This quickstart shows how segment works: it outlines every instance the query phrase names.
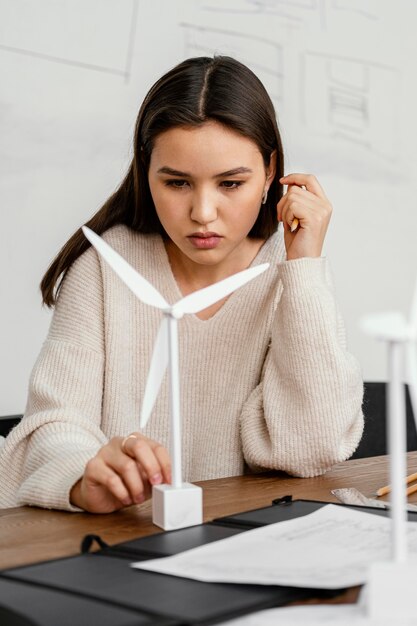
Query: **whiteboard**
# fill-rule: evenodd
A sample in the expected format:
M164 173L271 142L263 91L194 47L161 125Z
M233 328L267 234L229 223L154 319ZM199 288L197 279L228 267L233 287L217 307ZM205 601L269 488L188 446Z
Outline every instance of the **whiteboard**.
M141 0L0 0L0 186L1 214L0 279L2 302L0 310L1 380L0 415L24 411L29 374L49 328L50 312L41 307L38 284L50 261L70 235L97 210L118 185L130 161L134 123L142 98L158 77L186 57L218 53L232 55L249 65L264 83L273 98L284 143L287 172L308 172L317 175L335 209L324 252L331 260L339 304L346 322L350 350L359 359L365 380L386 380L384 347L363 336L357 322L364 313L395 308L407 314L417 273L417 226L416 76L417 41L414 30L417 19L417 4L411 0Z

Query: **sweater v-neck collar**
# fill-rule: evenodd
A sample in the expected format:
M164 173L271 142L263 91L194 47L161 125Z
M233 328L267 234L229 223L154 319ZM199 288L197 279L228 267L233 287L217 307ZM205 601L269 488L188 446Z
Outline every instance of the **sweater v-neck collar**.
M162 238L159 234L157 237L158 255L161 261L161 266L164 276L164 281L166 288L166 299L172 304L176 302L184 297L174 276L166 249ZM232 306L242 297L243 290L239 289L229 295L226 301L216 313L206 320L201 319L195 314L187 314L185 318L198 324L213 324L223 317L225 313ZM248 268L266 262L270 257L270 247L276 244L277 236L277 231L263 243ZM244 294L245 299L248 296Z

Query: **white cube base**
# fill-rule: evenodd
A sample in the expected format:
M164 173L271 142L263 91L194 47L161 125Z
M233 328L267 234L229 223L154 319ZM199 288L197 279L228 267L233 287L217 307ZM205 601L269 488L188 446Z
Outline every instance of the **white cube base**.
M165 530L173 530L203 523L202 490L200 487L189 483L182 483L180 488L167 484L153 486L152 493L152 503L153 523L161 528Z
M403 563L389 562L380 562L372 564L369 571L367 590L368 594L368 615L373 620L392 620L393 625L401 618L417 618L417 603L415 599L417 575L417 560L411 559Z

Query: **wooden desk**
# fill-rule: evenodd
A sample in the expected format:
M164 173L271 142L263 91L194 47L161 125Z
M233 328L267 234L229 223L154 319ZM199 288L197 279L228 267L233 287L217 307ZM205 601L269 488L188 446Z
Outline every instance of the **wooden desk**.
M99 534L109 545L161 531L152 522L150 501L141 506L133 506L113 514L99 515L53 511L29 507L0 510L0 569L78 554L81 541L86 534ZM378 487L388 484L388 461L386 456L342 462L323 476L308 479L292 478L280 472L275 472L205 481L198 483L204 488L204 520L208 521L221 516L269 505L273 499L289 494L298 499L304 498L329 502L337 501L330 492L334 488L355 487L368 496L375 492ZM408 473L417 472L417 452L410 452L408 456ZM413 494L409 502L417 502L417 494Z

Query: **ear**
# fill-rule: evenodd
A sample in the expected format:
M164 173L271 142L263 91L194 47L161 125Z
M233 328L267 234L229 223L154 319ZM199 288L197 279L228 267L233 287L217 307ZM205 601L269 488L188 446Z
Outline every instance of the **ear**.
M269 188L269 186L274 178L276 173L277 151L275 150L271 153L269 165L266 169L266 173L267 177L265 181Z

